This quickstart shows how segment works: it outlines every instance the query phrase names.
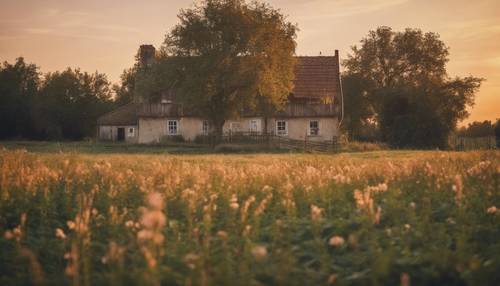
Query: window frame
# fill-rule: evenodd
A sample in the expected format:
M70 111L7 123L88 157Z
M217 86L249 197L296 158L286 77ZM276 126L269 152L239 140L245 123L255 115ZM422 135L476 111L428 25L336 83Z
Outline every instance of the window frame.
M127 132L127 137L135 137L135 127L128 127Z
M251 119L249 122L249 131L252 133L256 133L260 131L259 129L259 125L258 122L260 122L256 119ZM254 124L256 125L253 125ZM253 128L254 127L256 128Z
M209 135L210 125L208 120L203 120L202 123L202 130L201 130L203 135Z
M174 119L171 119L167 120L167 135L170 136L174 136L179 135L179 120ZM173 126L175 126L175 133L172 133L171 131L171 123L176 123L172 125Z
M288 122L285 120L276 120L276 128L275 126L276 131L276 135L279 136L288 136ZM280 123L283 123L284 125L284 129L280 131Z
M232 133L236 133L241 132L241 122L240 122L234 121L236 122L230 122L230 132ZM236 126L237 128L234 127Z
M309 129L308 127L309 132L309 136L320 136L320 127L319 120L309 120ZM314 121L316 123L316 127L315 128L311 127L311 125ZM315 130L314 134L313 135L313 130Z

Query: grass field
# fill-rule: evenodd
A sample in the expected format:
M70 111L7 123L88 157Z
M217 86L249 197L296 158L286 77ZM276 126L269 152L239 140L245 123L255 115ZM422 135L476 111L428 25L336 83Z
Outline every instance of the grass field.
M86 152L77 146L63 145L59 149L10 142L0 150L0 285L40 284L103 285L477 285L498 285L500 274L500 208L500 152L385 151L328 155L296 154L171 155L160 152ZM14 150L23 144L26 150Z

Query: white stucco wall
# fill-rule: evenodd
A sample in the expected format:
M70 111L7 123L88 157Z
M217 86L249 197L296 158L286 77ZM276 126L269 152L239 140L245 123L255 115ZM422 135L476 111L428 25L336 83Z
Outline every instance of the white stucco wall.
M276 129L277 121L285 121L287 125L288 134L283 136L289 138L299 140L304 140L307 136L307 140L316 141L329 141L336 137L340 135L338 124L338 119L330 117L312 117L308 118L274 118L268 119L268 132L276 135ZM318 121L319 125L319 135L310 135L309 125L310 127L310 121Z
M117 141L118 132L118 128L124 128L125 134L125 141L123 142L132 143L137 143L138 141L138 130L137 126L133 125L123 125L119 126L99 126L98 129L98 139L101 141ZM129 131L132 127L133 131L133 133L129 132Z
M328 117L310 118L272 118L268 119L268 132L272 134L276 134L276 122L282 120L286 122L288 134L283 136L293 139L304 140L307 136L307 140L316 141L330 141L335 137L340 135L339 131L337 118ZM178 124L178 135L180 135L187 141L194 141L197 136L202 134L203 119L199 118L186 117L184 118L140 118L138 129L138 143L144 144L160 142L167 134L167 124L168 120L177 120ZM243 118L236 120L230 120L226 121L223 127L224 133L235 132L251 132L251 121L256 121L256 133L262 133L265 125L264 118ZM318 121L319 125L319 135L310 135L309 129L310 121Z
M138 143L142 144L153 143L159 143L162 137L166 136L167 130L167 119L163 118L139 118L139 138Z

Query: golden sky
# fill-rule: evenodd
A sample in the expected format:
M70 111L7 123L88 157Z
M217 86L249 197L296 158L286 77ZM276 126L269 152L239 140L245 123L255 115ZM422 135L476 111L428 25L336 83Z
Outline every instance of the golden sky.
M476 120L494 120L500 117L500 4L498 0L297 0L267 0L276 8L280 8L291 22L299 24L297 55L331 55L339 48L341 56L345 58L351 46L356 44L371 30L383 25L399 30L409 27L440 33L442 39L450 48L450 61L447 68L451 77L473 75L486 79L476 99L476 105L471 111L471 117L461 124ZM192 0L96 0L78 1L56 0L0 0L0 60L12 62L20 55L41 67L42 72L61 70L69 66L92 72L96 70L107 74L110 81L117 82L122 70L131 66L139 45L146 43L158 46L162 43L164 36L176 22L179 9L192 6Z

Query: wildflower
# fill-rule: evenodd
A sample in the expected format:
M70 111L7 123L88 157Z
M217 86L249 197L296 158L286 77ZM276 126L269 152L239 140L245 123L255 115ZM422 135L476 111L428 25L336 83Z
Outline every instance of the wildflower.
M322 217L322 215L323 209L320 208L314 205L312 205L310 206L311 210L311 217L312 221L319 221Z
M12 231L8 230L6 232L5 230L4 237L5 239L9 240L13 238L14 237L14 233L13 235Z
M402 273L400 277L400 285L403 286L410 286L410 276L406 273Z
M106 264L109 262L118 262L123 260L123 255L125 251L125 248L120 246L115 242L110 242L108 250L105 256L101 258L101 263Z
M142 207L142 215L140 221L142 228L137 234L137 238L140 244L140 248L148 265L151 269L155 268L157 264L157 258L163 255L163 249L156 248L164 242L164 235L162 234L162 230L166 225L167 222L166 217L161 210L164 204L162 195L158 193L150 193L147 198L147 208Z
M498 211L496 206L492 206L488 208L487 211L488 214L494 214Z
M129 220L125 222L125 226L128 228L133 228L134 226L134 222L131 220Z
M75 222L71 221L67 221L67 224L68 228L72 230L75 229L76 226Z
M164 205L164 203L163 196L159 193L156 192L148 194L147 199L148 207L149 205L150 209L158 210L162 210Z
M344 238L340 236L334 236L329 239L329 245L336 247L339 247L343 245L344 243Z
M160 228L166 225L166 218L162 211L156 210L149 210L145 212L144 212L142 216L140 221L142 225L146 228Z
M236 195L234 193L231 197L230 202L230 208L234 210L237 210L239 208L238 199Z
M251 253L254 257L256 260L261 261L265 259L266 259L267 255L268 255L266 247L259 245L252 247Z
M337 281L338 275L336 274L331 274L328 278L327 284L328 283L329 284L333 284Z
M227 239L228 235L227 232L223 231L218 231L217 234L217 236L224 240Z
M460 175L456 175L454 179L454 186L453 184L452 189L456 194L456 200L460 202L463 196L463 184L462 179Z
M196 254L192 253L188 253L188 254L184 256L183 261L187 264L190 269L195 269L196 267L196 263L199 259L199 256Z
M246 235L250 234L251 230L252 230L252 226L250 225L246 225L244 229L243 234L243 235L247 236Z
M273 188L267 185L266 185L262 188L262 192L268 192L273 190Z
M55 232L56 237L61 239L65 239L66 237L66 236L63 230L59 228L57 228Z
M374 222L374 223L378 225L380 222L382 209L380 206L377 208L377 212L375 213Z
M392 229L390 228L386 228L385 231L388 236L392 236Z

